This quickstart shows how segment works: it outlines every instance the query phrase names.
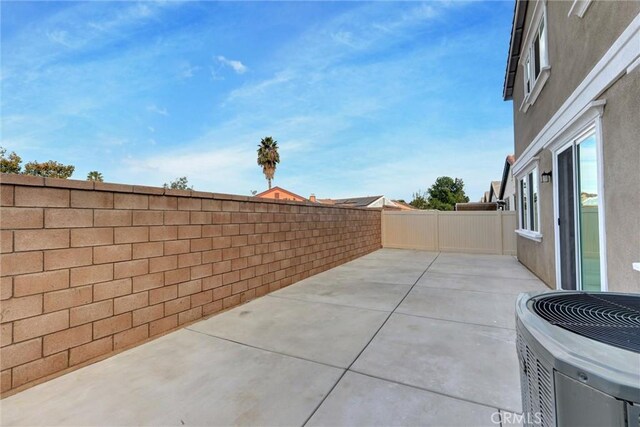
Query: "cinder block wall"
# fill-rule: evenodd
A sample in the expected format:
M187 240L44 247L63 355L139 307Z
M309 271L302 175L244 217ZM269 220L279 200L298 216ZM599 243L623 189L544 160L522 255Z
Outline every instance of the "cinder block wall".
M2 174L0 178L1 212L0 216L1 336L0 366L2 392L38 382L43 378L86 363L203 317L242 303L363 255L381 247L381 211L330 207L308 203L284 202L210 193Z

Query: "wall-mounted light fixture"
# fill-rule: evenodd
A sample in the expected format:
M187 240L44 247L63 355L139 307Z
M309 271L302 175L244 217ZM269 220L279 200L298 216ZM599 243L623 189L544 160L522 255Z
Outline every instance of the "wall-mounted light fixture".
M552 172L550 171L546 172L543 172L541 175L541 182L543 183L547 183L551 182L552 176Z

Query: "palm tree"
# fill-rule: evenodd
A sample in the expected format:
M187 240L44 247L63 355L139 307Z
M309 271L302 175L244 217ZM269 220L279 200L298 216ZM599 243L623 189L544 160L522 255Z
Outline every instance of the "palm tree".
M268 181L269 189L271 189L271 182L275 173L277 165L280 161L277 142L270 136L261 139L257 153L258 153L257 164L262 167L265 177Z
M92 171L88 173L87 178L88 181L92 181L103 182L103 176L100 172L96 171Z

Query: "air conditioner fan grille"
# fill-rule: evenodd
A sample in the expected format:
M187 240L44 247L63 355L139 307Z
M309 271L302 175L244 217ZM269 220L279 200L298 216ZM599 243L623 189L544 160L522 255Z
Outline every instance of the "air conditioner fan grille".
M532 307L535 313L552 324L597 341L635 352L640 354L640 296L599 293L569 293L541 296L534 299Z

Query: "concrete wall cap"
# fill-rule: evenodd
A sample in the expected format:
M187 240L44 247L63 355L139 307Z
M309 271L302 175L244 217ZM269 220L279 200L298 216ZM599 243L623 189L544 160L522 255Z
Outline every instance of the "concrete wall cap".
M166 189L162 187L88 181L68 179L46 178L28 175L14 174L4 174L0 175L0 183L4 185L40 186L54 188L65 188L102 191L118 193L131 193L153 195L162 195L180 197L210 199L225 201L232 201L303 207L309 207L317 209L339 209L373 211L381 211L381 208L368 208L330 205L325 205L308 201L295 201L287 200L265 199L249 196L189 190Z

